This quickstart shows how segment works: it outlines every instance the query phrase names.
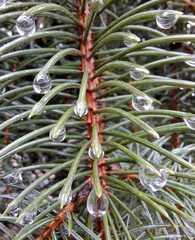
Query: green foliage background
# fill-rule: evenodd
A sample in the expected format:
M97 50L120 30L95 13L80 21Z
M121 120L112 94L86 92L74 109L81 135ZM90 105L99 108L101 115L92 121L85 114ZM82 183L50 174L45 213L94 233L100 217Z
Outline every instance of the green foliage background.
M195 61L195 27L187 21L195 22L193 2L191 7L183 1L153 0L149 1L139 0L106 0L101 12L97 13L89 28L93 31L94 45L115 32L119 33L117 40L112 36L110 41L94 51L96 72L108 62L113 66L100 74L105 82L96 89L98 110L104 124L102 145L105 152L107 173L102 177L109 187L109 209L103 219L93 219L86 209L86 203L74 210L74 215L68 217L61 227L52 232L51 239L68 239L68 229L75 239L166 239L194 239L195 215L195 203L194 144L195 134L182 119L195 116L195 95L194 68L184 63L189 60ZM40 101L43 96L35 93L32 83L34 78L54 54L73 47L75 53L80 49L79 26L67 15L55 9L41 12L35 15L37 32L29 37L18 36L15 27L17 17L30 8L45 1L7 1L6 7L0 9L0 87L1 91L0 102L0 144L1 178L8 174L22 172L23 183L5 185L1 182L0 205L2 214L6 209L6 214L0 216L1 239L38 239L36 233L41 231L42 227L51 222L60 211L58 196L67 176L74 173L70 169L82 146L86 143L87 129L86 121L73 114L65 124L67 131L66 139L61 143L50 141L49 131L63 114L75 104L79 94L77 84L81 84L81 56L71 54L59 60L49 71L52 81L52 89L65 83L74 86L67 90L56 91L41 114L28 118L35 103ZM139 164L143 164L140 159L144 159L144 163L159 168L165 168L169 173L166 187L156 193L150 192L140 184L138 173ZM73 193L78 193L86 185L85 181L92 172L88 159L87 149L82 156L77 171L71 177L75 179L72 186ZM183 12L175 25L171 29L163 30L156 25L155 17L159 12L168 8ZM131 86L150 96L153 100L154 109L138 112L131 107L132 92ZM143 80L134 81L130 78L128 69L124 68L124 63L119 67L115 67L114 61L123 61L136 63L151 71ZM23 216L36 207L38 212L33 224L24 226L14 221L18 219L9 213L15 204L20 204ZM77 1L57 1L47 1L70 11L76 17ZM126 48L121 33L133 33L141 39L140 43ZM150 136L148 131L143 131L144 123L148 124L161 138L155 139ZM103 220L104 235L99 231ZM128 175L136 175L135 179L124 177ZM136 116L133 123L129 116Z

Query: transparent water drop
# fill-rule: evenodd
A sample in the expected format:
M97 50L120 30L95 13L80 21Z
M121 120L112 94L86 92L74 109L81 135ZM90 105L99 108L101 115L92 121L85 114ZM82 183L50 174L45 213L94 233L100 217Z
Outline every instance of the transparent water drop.
M18 217L22 210L19 206L18 204L15 204L11 211L9 213L10 216Z
M156 22L159 28L160 27L162 29L169 29L175 25L178 19L179 15L183 14L181 13L183 12L180 12L172 10L167 10L162 13L157 15L156 18Z
M24 14L23 14L19 16L16 23L16 28L18 32L21 36L30 36L35 33L36 29L35 22L32 16L28 16Z
M125 40L124 39L124 44L127 45L125 46L129 48L134 46L138 44L137 43L133 43L129 41Z
M88 106L86 101L81 101L83 102L77 101L74 107L74 111L75 115L80 116L78 117L82 117L86 115L87 115L88 111Z
M53 133L53 129L50 130L49 136L51 140L57 142L61 142L65 139L66 135L66 129L64 125L56 134L55 136Z
M98 198L96 195L95 189L93 188L89 195L87 199L87 209L90 214L95 217L101 217L106 214L109 205L108 200L104 192L103 191L101 197Z
M23 180L21 172L17 171L12 173L11 173L3 177L2 180L4 183L9 185L10 184L17 184L22 183L22 179Z
M72 189L70 189L66 197L66 201L65 205L69 204L72 200L72 194L73 196ZM58 202L61 203L61 199L62 195L61 190L60 193L58 197Z
M104 1L102 0L91 0L91 2L90 6L93 11L97 13L101 11L103 7L104 3Z
M6 0L0 0L0 8L2 8L6 6Z
M104 150L103 152L102 147L100 144L100 152L99 156L95 156L98 154L95 154L95 152L92 146L89 148L88 153L89 157L93 160L99 160L104 157Z
M195 237L195 221L193 221L187 218L182 218L184 224L184 228L187 234L191 237Z
M33 82L33 86L34 90L38 93L44 94L48 92L51 88L51 78L49 74L45 74L43 75L37 74L37 75L34 80Z
M143 166L142 165L139 169L139 171L140 181L143 186L150 191L151 191L155 192L159 190L166 185L168 174L166 170L164 169L159 169L161 176L156 176L151 168Z
M22 220L18 222L22 225L29 225L33 223L35 218L37 215L37 208L33 208L30 212L26 213Z
M195 130L195 117L191 117L189 118L184 118L184 120L186 124L190 129Z
M151 107L153 102L152 99L150 99L147 95L145 96L137 95L133 95L132 98L132 105L134 109L138 111L142 111L149 110Z
M142 80L145 76L145 74L144 74L139 71L136 70L132 70L128 73L130 73L130 77L134 79L135 80Z

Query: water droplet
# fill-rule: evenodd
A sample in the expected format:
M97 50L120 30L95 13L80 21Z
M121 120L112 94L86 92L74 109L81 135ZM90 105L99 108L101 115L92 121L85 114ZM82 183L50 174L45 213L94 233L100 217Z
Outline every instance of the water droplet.
M22 176L21 172L17 171L12 173L11 173L3 177L2 180L4 183L9 185L10 184L17 184L22 183Z
M184 228L187 234L191 237L195 237L195 221L193 221L187 218L182 218L184 224Z
M16 23L16 28L19 34L23 36L23 35L26 36L30 36L35 33L36 30L35 21L34 21L32 16L28 16L24 14L23 14L19 16Z
M19 206L20 205L15 204L11 211L9 213L10 216L18 217L22 210Z
M151 107L153 101L146 95L146 96L137 95L133 95L132 98L132 105L134 109L138 111L142 111L149 110Z
M50 130L49 136L51 140L57 142L61 142L65 139L66 135L66 128L64 126L60 129L59 130L54 136L53 131L53 129Z
M134 46L138 44L137 43L133 43L129 41L125 40L124 39L124 44L127 45L125 46L129 48Z
M80 116L78 117L82 117L86 115L87 115L88 111L88 106L86 102L87 101L81 101L83 102L77 101L74 107L74 111L75 115Z
M143 186L150 191L151 191L155 192L159 190L166 185L166 183L168 175L167 171L164 169L159 169L161 176L156 176L151 168L143 166L142 165L139 169L139 171L140 181Z
M133 78L135 80L142 80L145 76L145 74L144 74L139 71L135 70L132 70L129 72L132 79Z
M102 147L100 144L100 152L98 157L97 154L94 153L96 152L91 145L90 149L89 147L88 153L89 157L93 160L99 160L104 157L104 150L103 152Z
M101 197L98 198L96 195L95 189L93 188L89 195L87 199L87 209L90 214L95 217L101 217L105 214L108 209L108 204L109 206L108 200L104 192L103 191Z
M2 8L6 6L6 0L0 0L0 8Z
M38 93L44 94L48 92L51 88L51 79L49 74L42 75L38 74L35 78L33 82L33 86L34 90Z
M186 124L190 129L195 130L195 117L191 117L189 118L184 118L184 120Z
M181 16L182 12L180 12L172 10L167 10L162 13L157 15L156 18L156 22L158 26L159 27L163 29L169 29L175 25L178 19L178 18L180 14Z
M73 196L72 191L72 189L70 189L66 197L66 201L65 205L69 204L72 200L72 194ZM62 195L61 190L58 197L58 202L61 203L61 197Z
M30 212L26 213L22 220L18 222L22 225L29 225L33 223L35 218L37 214L37 208L33 208Z
M104 3L104 1L102 0L91 0L91 2L90 6L93 11L97 13L101 11L103 7Z

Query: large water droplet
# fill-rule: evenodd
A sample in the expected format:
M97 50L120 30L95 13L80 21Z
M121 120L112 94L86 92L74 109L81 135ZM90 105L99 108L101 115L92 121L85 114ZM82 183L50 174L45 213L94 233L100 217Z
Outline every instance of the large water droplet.
M33 223L35 218L37 214L37 208L33 208L30 212L26 213L22 220L18 222L22 225L29 225Z
M61 142L65 139L66 135L66 128L64 126L60 129L59 130L54 136L53 131L53 129L50 130L49 136L51 140L57 142Z
M48 92L51 88L51 79L49 74L46 74L42 75L38 74L35 78L33 82L33 86L34 90L38 93L44 94Z
M66 201L65 205L69 204L72 200L72 195L73 195L72 191L71 187L66 197ZM58 200L60 204L61 202L62 194L60 190L60 193L58 197Z
M163 29L169 29L175 25L178 19L178 18L180 14L181 16L182 12L180 12L172 10L167 10L162 13L157 15L156 18L156 22L158 26L159 27Z
M14 172L9 174L3 177L2 180L4 183L9 185L10 184L17 184L22 183L22 179L23 180L21 172L17 171Z
M0 0L0 8L2 8L6 6L6 0Z
M142 165L139 169L139 173L140 179L141 184L147 189L151 191L155 192L159 190L166 185L168 174L166 170L164 169L160 169L159 171L161 175L162 176L156 176L151 168L143 166Z
M10 216L18 217L22 210L19 206L18 204L15 204L11 211L9 213Z
M100 153L98 157L96 155L98 154L95 154L95 151L92 146L89 148L88 153L89 157L93 160L99 160L104 157L104 150L103 152L102 147L100 144Z
M87 202L87 209L90 214L95 217L101 217L105 214L108 209L108 204L109 206L108 200L104 192L103 191L101 197L98 198L96 195L95 189L93 188L88 197Z
M77 116L82 117L86 115L87 115L88 110L88 106L86 102L87 101L81 101L83 102L77 101L74 107L74 112Z
M136 70L132 70L128 73L130 73L130 77L134 79L135 80L142 80L145 76L145 74L144 74L139 71Z
M187 234L191 237L195 237L195 221L193 221L187 218L182 218L184 224L184 228Z
M16 28L19 34L23 36L23 35L26 36L30 36L35 33L36 29L35 22L32 16L28 16L24 14L23 14L19 16L16 23Z
M186 124L190 129L195 130L195 117L191 117L189 118L184 118L184 120Z
M134 95L132 97L132 104L133 108L137 110L138 111L142 111L149 110L151 107L153 101L148 96Z

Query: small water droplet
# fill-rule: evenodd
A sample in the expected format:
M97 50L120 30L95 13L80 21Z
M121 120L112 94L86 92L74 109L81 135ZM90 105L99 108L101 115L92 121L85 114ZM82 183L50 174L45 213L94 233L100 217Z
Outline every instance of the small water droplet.
M103 191L101 197L98 198L96 195L95 189L93 188L89 195L87 199L87 209L90 214L95 217L101 217L106 214L107 209L108 211L108 207L109 205L108 200L104 192Z
M25 119L22 118L19 120L23 121Z
M77 101L74 107L74 111L75 115L80 116L78 117L82 117L86 115L87 115L88 111L88 106L86 102L87 101L81 101L83 102Z
M162 13L157 15L156 18L156 22L159 28L160 27L162 29L169 29L175 25L178 19L179 15L183 14L182 13L177 11L171 10L167 10Z
M18 222L22 225L29 225L33 223L35 218L37 215L37 208L33 208L30 212L26 213L22 220Z
M145 74L144 74L139 71L136 70L132 70L128 73L130 73L130 77L134 79L135 80L142 80L145 76Z
M10 184L17 184L22 183L22 176L21 172L17 171L14 172L9 174L3 177L2 180L4 183L9 185Z
M143 166L142 165L139 169L139 171L140 181L143 186L150 191L151 191L155 192L159 190L166 185L168 174L166 170L164 169L159 169L161 176L156 176L151 168Z
M133 108L137 110L138 111L142 111L149 110L151 107L153 101L147 96L145 96L133 95L132 98L132 104Z
M93 11L97 13L101 11L103 7L104 3L104 1L102 0L91 0L91 2L90 6Z
M53 129L50 130L49 136L51 140L57 142L61 142L65 139L66 135L66 128L63 126L54 136L53 131Z
M9 213L10 216L18 217L22 210L19 206L18 204L15 204L11 211Z
M30 36L35 33L36 29L35 22L32 16L28 16L24 14L23 14L19 16L16 23L16 28L18 32L21 36Z
M89 148L88 153L89 157L93 160L99 160L104 157L104 150L103 152L102 147L100 144L100 153L98 157L95 156L98 154L95 154L95 151L92 146Z
M48 92L51 88L51 79L49 74L46 74L42 75L38 74L35 78L33 82L33 86L34 90L38 93L44 94Z
M125 46L129 48L134 46L138 44L137 43L133 43L129 41L125 40L124 39L124 44L127 45Z
M70 189L66 197L66 201L65 205L69 204L72 200L72 198L73 192L72 194L72 189ZM62 195L61 190L58 197L58 202L61 203L61 199Z
M2 8L6 6L6 0L0 0L0 8Z
M190 129L195 130L195 117L191 117L189 118L184 118L184 120L186 124Z
M195 237L195 221L193 221L187 218L182 218L184 224L184 228L187 234L191 237Z

